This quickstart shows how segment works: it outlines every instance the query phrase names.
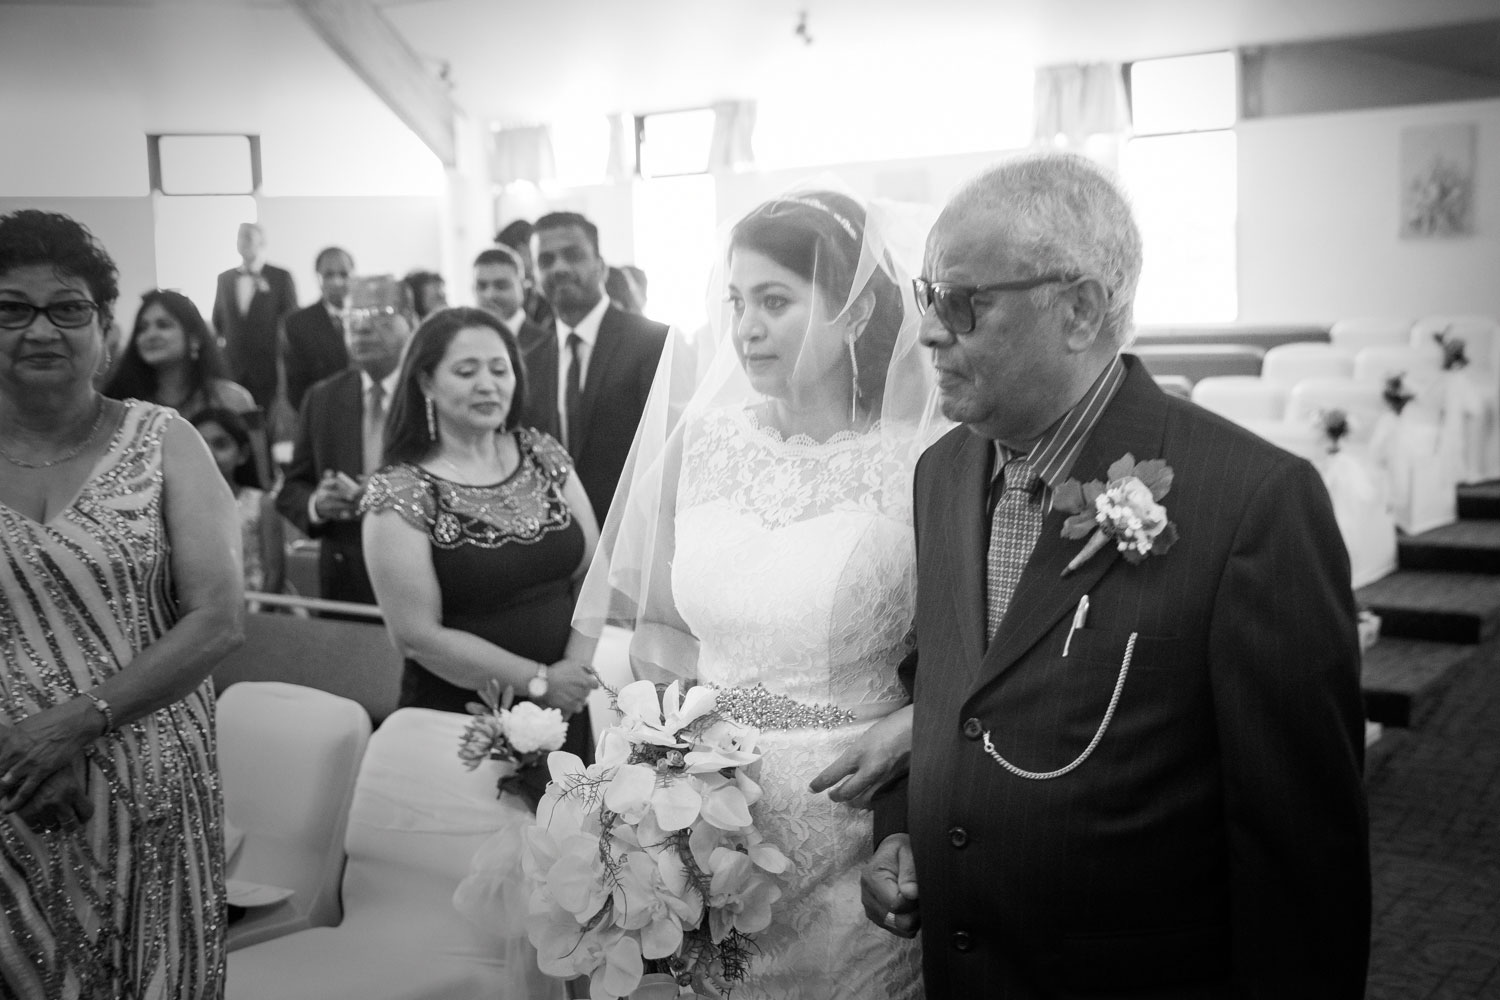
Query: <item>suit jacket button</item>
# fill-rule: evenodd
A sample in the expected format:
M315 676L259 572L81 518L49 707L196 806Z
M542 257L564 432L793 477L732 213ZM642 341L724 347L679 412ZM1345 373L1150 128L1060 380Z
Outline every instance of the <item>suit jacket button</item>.
M966 931L960 930L954 932L952 936L952 943L954 948L960 952L967 952L971 951L973 947L972 935Z
M978 740L982 734L983 728L981 721L978 718L970 717L963 723L962 732L966 739L973 740Z
M964 848L968 842L968 835L966 830L960 826L955 826L948 831L950 842L954 848Z

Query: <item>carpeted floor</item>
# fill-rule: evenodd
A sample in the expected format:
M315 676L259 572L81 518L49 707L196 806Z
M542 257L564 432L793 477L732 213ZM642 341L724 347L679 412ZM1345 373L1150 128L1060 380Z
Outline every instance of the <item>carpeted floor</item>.
M1388 746L1374 749L1367 777L1370 810L1374 901L1371 965L1367 1000L1468 1000L1500 997L1500 639L1491 639L1459 670L1420 725L1410 730L1387 730Z

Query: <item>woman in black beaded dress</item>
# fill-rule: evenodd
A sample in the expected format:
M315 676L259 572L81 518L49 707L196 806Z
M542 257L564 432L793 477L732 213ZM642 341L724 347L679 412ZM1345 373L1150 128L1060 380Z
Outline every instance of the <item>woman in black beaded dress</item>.
M589 565L598 536L597 524L566 450L547 434L521 425L526 383L515 338L492 315L479 309L453 308L432 314L413 335L393 395L385 430L384 468L370 478L362 499L363 543L372 583L393 640L406 658L399 704L461 713L491 679L570 718L566 749L592 761L586 696L597 683L588 669L594 641L571 630L575 583ZM529 776L539 795L548 777L542 768Z

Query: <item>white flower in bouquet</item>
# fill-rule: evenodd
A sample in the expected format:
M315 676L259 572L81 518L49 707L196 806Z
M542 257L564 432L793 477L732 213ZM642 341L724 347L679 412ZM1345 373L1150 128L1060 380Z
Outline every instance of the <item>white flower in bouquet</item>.
M544 708L531 701L517 703L507 711L501 711L499 720L501 731L518 754L558 750L564 743L567 733L567 724L560 711L554 708Z
M552 781L538 808L536 826L525 831L521 865L531 886L529 934L543 972L560 978L589 975L594 1000L629 996L648 971L667 975L681 986L716 992L744 978L753 944L750 936L770 926L772 906L781 894L774 877L790 867L786 856L754 828L750 809L762 791L743 769L760 759L754 748L759 733L716 713L716 692L706 687L657 686L640 680L614 694L622 720L600 740L597 763L586 767L576 755L556 751L547 758Z

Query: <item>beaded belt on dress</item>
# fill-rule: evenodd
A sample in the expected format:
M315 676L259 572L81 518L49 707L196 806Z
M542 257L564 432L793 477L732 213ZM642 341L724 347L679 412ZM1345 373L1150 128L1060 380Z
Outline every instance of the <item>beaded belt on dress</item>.
M905 701L884 701L845 707L827 703L808 703L768 691L761 683L746 687L714 687L717 694L716 710L743 724L763 730L785 730L805 728L833 729L882 717L903 706Z

